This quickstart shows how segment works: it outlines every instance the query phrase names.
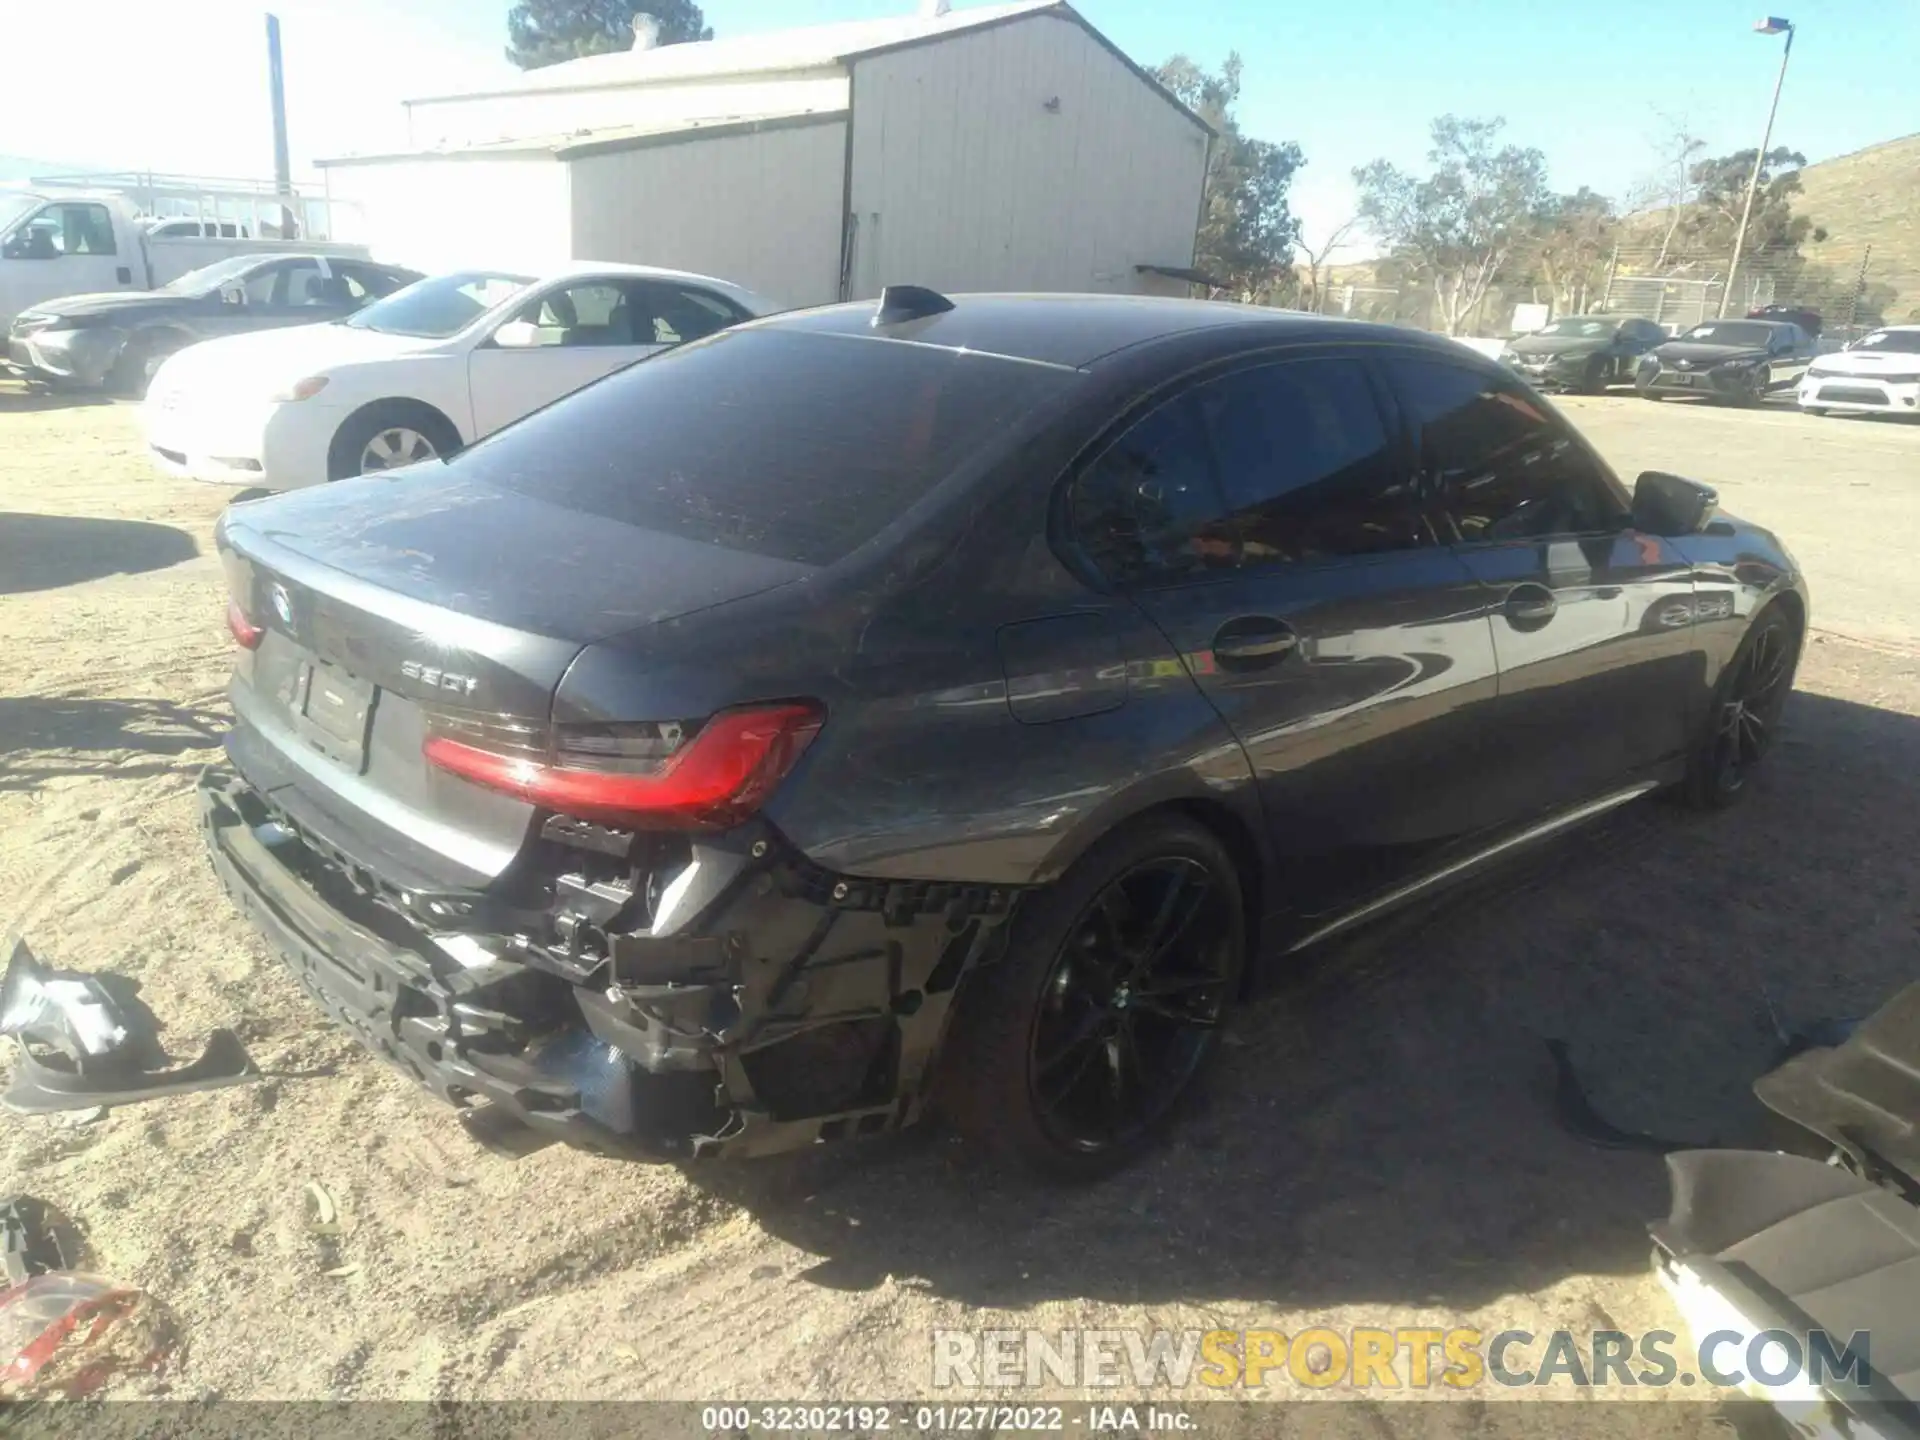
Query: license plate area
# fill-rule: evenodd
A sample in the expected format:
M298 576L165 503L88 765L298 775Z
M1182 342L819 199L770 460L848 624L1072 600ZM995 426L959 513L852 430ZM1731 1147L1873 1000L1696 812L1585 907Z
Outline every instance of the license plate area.
M365 770L368 736L377 693L373 684L318 660L304 658L297 662L290 699L294 729L308 744L337 763L358 773Z

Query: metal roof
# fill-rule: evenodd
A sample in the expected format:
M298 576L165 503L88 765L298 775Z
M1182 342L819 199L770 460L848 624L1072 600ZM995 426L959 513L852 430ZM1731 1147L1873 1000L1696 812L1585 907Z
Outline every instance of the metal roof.
M439 160L458 161L524 156L571 160L610 152L846 120L846 108L822 110L784 111L748 115L666 120L646 125L601 127L560 134L453 145L409 151L350 156L313 162L322 169L404 161Z
M591 56L531 70L509 85L454 94L420 97L406 102L409 106L570 90L689 83L750 75L830 70L847 66L858 59L1040 15L1053 15L1078 25L1201 128L1213 135L1213 129L1063 0L1018 0L1014 3L970 7L935 16L918 14L763 32Z

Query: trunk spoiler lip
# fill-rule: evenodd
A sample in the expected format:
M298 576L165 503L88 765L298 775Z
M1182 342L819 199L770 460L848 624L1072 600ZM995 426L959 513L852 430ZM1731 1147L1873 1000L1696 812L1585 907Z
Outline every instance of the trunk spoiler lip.
M315 591L457 650L487 653L526 643L529 637L571 649L562 670L588 646L579 640L510 627L415 598L367 580L291 548L242 523L235 523L229 510L214 530L217 548ZM256 622L274 623L266 616L252 615Z

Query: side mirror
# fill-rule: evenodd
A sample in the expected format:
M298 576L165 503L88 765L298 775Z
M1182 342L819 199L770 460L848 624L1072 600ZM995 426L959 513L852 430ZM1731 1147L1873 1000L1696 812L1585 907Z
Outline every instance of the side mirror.
M501 324L494 333L493 340L495 345L505 348L529 348L538 346L540 339L539 327L531 321L515 320Z
M1649 471L1639 475L1633 496L1632 521L1636 529L1653 536L1678 537L1704 532L1718 509L1718 494L1712 487L1670 473Z

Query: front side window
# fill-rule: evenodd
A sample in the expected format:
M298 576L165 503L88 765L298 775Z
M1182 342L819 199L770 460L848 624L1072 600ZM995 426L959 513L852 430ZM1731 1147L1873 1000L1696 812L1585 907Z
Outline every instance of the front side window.
M1211 571L1232 569L1238 562L1239 542L1217 485L1204 421L1194 398L1188 394L1163 405L1132 426L1077 478L1070 493L1071 532L1090 561L1107 577L1121 584L1169 583Z
M301 261L292 263L285 268L285 284L283 304L293 307L321 307L334 303L329 277L322 274L318 265L311 262Z
M247 306L268 306L276 303L277 297L286 295L287 266L275 265L263 268L246 277L241 283Z
M562 347L626 346L649 341L635 339L632 310L624 287L610 281L580 282L554 290L532 301L513 317L514 322L534 327L533 339L523 342L536 347Z
M105 206L95 203L70 202L46 206L8 237L4 251L6 258L51 259L77 255L112 256L117 253L111 217Z
M1394 385L1416 433L1421 473L1442 515L1462 544L1615 531L1624 525L1626 508L1613 483L1561 425L1523 393L1480 371L1435 359L1396 357L1387 362Z
M1268 365L1234 373L1192 392L1219 464L1220 484L1244 546L1242 564L1308 563L1415 548L1434 542L1410 475L1398 461L1363 364L1357 360L1310 360Z

